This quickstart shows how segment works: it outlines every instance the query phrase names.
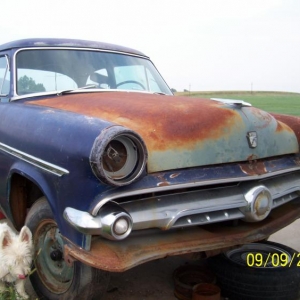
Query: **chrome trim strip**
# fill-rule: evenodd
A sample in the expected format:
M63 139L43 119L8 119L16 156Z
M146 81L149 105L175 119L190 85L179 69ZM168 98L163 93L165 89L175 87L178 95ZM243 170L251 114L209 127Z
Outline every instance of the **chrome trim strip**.
M148 197L120 203L120 206L124 208L131 216L133 220L133 229L138 230L150 228L159 228L165 230L172 228L177 221L181 219L180 226L187 226L218 222L228 220L229 215L231 219L237 217L241 218L245 221L256 222L265 219L271 210L286 203L291 201L300 196L300 171L283 176L256 181L249 183L245 182L231 187L225 186L218 188L211 188L193 191L186 191L164 195L152 195ZM257 212L258 207L254 206L254 201L262 191L268 191L269 195L268 211L265 214ZM241 214L237 214L233 217L232 213L233 209L240 209ZM213 213L218 211L226 211L228 215L222 214L217 216ZM266 206L266 202L262 205ZM249 200L249 194L251 195Z
M111 238L111 236L107 236L101 228L104 219L113 211L114 213L123 209L132 218L133 224L132 230L141 230L153 228L157 228L163 230L168 230L172 228L177 228L202 225L238 219L248 222L259 222L266 218L272 210L289 202L300 200L300 171L284 175L278 176L252 182L245 182L230 186L223 186L218 188L210 187L206 189L187 191L157 196L153 195L137 200L130 200L117 204L113 202L106 203L99 212L97 216L93 216L86 212L76 210L72 208L66 208L64 214L66 220L79 231L88 234L92 234L101 235L107 238ZM258 199L267 190L269 200L268 207ZM113 210L109 210L109 206L114 204ZM257 212L260 208L268 210L264 211ZM250 200L248 197L250 193Z
M130 233L132 229L133 222L131 217L126 210L117 204L113 202L111 202L101 211L97 217L93 217L87 212L75 209L71 207L66 207L63 213L64 219L79 232L90 235L100 235L108 239L113 240L121 240L127 237ZM120 219L126 220L127 225L127 229L122 233L117 233L115 227Z
M126 210L131 216L133 220L133 230L138 230L150 228L159 228L165 230L172 228L175 222L181 218L192 219L194 215L203 215L210 214L215 211L225 210L229 212L229 211L247 206L247 202L245 199L243 189L239 186L235 186L231 187L226 187L211 189L206 189L198 191L176 193L169 195L155 196L139 200L136 200L120 203L120 206ZM188 223L184 226L197 225L193 222ZM245 214L241 213L238 217L243 218ZM207 221L211 224L211 218ZM202 220L199 224L203 224Z
M61 50L80 50L96 52L104 52L120 54L125 54L131 56L140 57L149 60L149 57L145 55L141 55L129 52L123 51L113 50L107 49L103 49L84 47L71 47L65 46L45 46L47 47L42 46L40 47L30 47L20 48L15 52L14 57L18 52L26 50L54 50L52 49Z
M71 207L66 207L63 213L63 216L66 221L78 231L83 233L86 234L101 234L102 225L101 220L101 218L94 217L92 216L87 212L82 211L75 209Z
M29 163L44 170L60 177L64 175L69 174L69 171L56 165L50 163L38 158L18 150L2 143L0 143L0 150Z
M243 182L255 180L260 179L264 179L279 175L288 173L300 170L300 166L298 167L290 168L261 175L257 175L244 177L239 177L220 179L216 179L204 181L195 182L180 184L165 186L156 187L136 190L128 192L118 193L110 195L105 197L96 204L95 207L90 210L90 213L94 216L96 216L101 207L106 203L113 200L124 197L140 195L141 194L145 194L166 191L172 191L186 188L199 187L207 185L220 184L238 182Z
M238 209L232 209L228 210L225 210L213 211L206 213L189 215L187 216L182 216L176 220L172 226L172 228L179 228L189 226L195 226L215 223L227 221L231 220L242 219L244 216L242 212Z
M75 89L72 91L70 91L64 94L83 93L95 93L114 92L126 92L138 93L153 94L153 92L146 91L130 90L107 89L81 89L80 89ZM59 95L65 92L64 90L60 90L58 91L40 92L28 94L20 96L15 96L11 98L11 101L16 101L22 99L26 99L34 97L44 96Z

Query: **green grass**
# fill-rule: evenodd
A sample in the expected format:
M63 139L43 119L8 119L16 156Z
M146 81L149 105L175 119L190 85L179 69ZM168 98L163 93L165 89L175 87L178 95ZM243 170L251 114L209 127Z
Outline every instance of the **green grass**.
M19 300L23 299L26 300L20 296L19 296L15 289L13 284L9 284L11 285L7 285L6 289L2 291L1 290L0 296L0 300Z
M300 93L276 92L259 92L239 91L205 92L196 92L179 92L175 94L178 95L203 98L217 98L234 99L243 100L250 103L254 106L269 112L273 112L293 115L300 116Z

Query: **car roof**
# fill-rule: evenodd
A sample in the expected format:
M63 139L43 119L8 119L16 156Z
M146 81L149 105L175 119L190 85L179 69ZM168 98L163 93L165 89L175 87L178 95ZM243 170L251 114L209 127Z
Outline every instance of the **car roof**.
M83 48L87 48L107 50L128 53L137 55L146 56L146 55L139 51L129 48L117 45L101 42L85 40L73 39L51 38L33 38L29 39L25 39L17 40L7 43L0 45L0 51L5 50L16 48L37 47L64 47Z

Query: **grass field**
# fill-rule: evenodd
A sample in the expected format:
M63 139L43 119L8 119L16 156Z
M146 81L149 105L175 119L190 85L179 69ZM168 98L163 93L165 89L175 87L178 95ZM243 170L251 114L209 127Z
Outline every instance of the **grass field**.
M234 99L243 100L250 103L254 106L260 108L269 112L273 112L300 116L300 93L276 92L257 92L237 91L207 92L189 92L179 92L175 95L183 95L192 97L207 98L217 98Z

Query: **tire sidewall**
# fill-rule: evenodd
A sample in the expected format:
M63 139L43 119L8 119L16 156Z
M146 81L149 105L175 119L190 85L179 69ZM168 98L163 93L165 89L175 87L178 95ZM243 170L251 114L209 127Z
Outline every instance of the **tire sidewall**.
M269 276L271 273L274 274L281 274L288 273L292 272L289 270L298 270L300 265L300 257L297 258L298 252L295 250L285 245L274 242L268 241L265 241L261 242L257 242L260 244L264 244L274 246L282 249L287 252L293 257L294 253L295 254L294 258L291 264L285 267L278 266L278 267L271 268L257 267L253 267L241 265L231 260L223 253L219 255L216 257L216 261L220 262L229 268L231 268L239 270L243 270L247 273L252 274L255 272L257 274L265 274Z
M273 242L265 241L259 244L263 244L281 249L287 252L294 258L290 266L269 268L258 267L250 267L245 265L241 265L228 258L224 253L208 259L209 265L214 272L217 278L217 282L221 289L223 296L233 300L263 300L267 299L278 300L293 300L298 299L300 282L300 270L298 266L299 259L295 259L297 256L297 251L285 245Z
M99 295L100 293L104 294L109 281L109 273L99 270L93 268L78 261L73 262L73 277L69 287L64 293L55 293L46 287L40 277L38 272L36 270L30 277L32 285L39 297L43 299L58 300L89 299L93 299L93 295L97 293L97 299L100 299ZM39 225L42 220L54 220L54 217L50 207L45 197L42 197L33 205L28 214L25 222L31 231L34 238L34 236ZM35 249L34 258L38 253L39 249ZM35 262L34 264L33 269L35 266Z

